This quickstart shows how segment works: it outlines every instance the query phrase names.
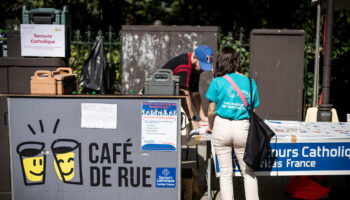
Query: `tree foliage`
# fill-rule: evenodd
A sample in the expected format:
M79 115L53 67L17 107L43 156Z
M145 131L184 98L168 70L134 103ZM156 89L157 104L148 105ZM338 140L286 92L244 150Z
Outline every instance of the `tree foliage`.
M271 0L234 0L228 1L218 0L214 1L208 0L87 0L2 0L0 6L0 29L5 28L6 24L20 23L22 14L22 8L25 4L29 9L44 7L60 9L65 5L70 6L73 31L80 29L83 33L87 31L87 25L91 26L92 31L97 32L98 28L107 31L108 26L112 26L115 32L119 31L122 25L151 25L158 19L165 25L220 26L219 41L219 48L225 45L231 45L241 54L244 72L247 73L249 68L249 47L242 44L249 44L249 35L252 29L302 29L306 32L305 65L305 105L312 105L314 61L315 49L316 7L311 5L311 0L295 0L291 1ZM349 95L342 95L340 91L349 91L350 75L349 71L350 43L350 10L336 10L334 14L334 20L332 62L331 103L334 103L339 113L345 116L341 111L350 113ZM120 47L112 56L115 61L116 65L120 65L120 57L114 58L116 56L120 56ZM322 70L323 60L321 47L320 70L320 81L322 81ZM120 67L116 67L116 74L120 74ZM321 31L321 45L323 41L323 31ZM16 20L8 21L6 20L18 18ZM325 20L321 20L323 26ZM322 14L324 18L324 9Z

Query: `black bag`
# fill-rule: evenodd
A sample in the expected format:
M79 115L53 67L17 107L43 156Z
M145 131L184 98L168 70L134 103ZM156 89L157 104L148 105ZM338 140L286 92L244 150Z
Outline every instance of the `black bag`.
M108 94L111 88L110 85L111 80L110 69L107 61L106 54L104 48L102 36L98 36L93 46L92 51L88 58L84 64L80 80L80 84L83 89L82 93L90 93L95 90L98 94Z
M248 166L255 170L257 170L260 168L261 164L265 159L267 167L272 167L276 158L276 150L272 154L270 144L271 138L276 135L253 110L248 108L250 116L250 123L248 135L246 145L245 151L243 159ZM249 78L250 84L250 91L252 96L252 89L251 78ZM253 98L251 96L251 106L254 105L252 101Z

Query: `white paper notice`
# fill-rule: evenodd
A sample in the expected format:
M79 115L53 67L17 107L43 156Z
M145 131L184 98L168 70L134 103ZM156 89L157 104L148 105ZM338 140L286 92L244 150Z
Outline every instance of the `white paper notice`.
M115 104L108 104L86 103L82 103L81 106L81 127L84 128L91 128L112 129L116 129L117 127L117 105Z
M65 25L35 24L21 24L21 56L29 56L50 57L65 57Z

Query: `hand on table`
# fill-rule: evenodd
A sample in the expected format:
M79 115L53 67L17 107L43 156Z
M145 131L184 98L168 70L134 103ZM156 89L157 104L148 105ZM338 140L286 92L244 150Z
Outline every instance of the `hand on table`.
M211 134L212 133L212 129L208 127L206 130L206 133Z

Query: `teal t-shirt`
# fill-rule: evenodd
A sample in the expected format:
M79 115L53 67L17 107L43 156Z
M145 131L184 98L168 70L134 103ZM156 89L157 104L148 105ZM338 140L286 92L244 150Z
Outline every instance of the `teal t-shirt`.
M216 107L215 114L227 119L240 120L245 119L249 119L250 117L247 109L235 90L229 82L225 78L221 77L217 77L211 82L206 95L207 99L216 103ZM252 95L250 93L250 83L248 77L235 73L228 74L240 89L247 100L249 108L251 106L251 95L254 103L253 109L259 105L259 100L257 86L254 80L252 78Z

